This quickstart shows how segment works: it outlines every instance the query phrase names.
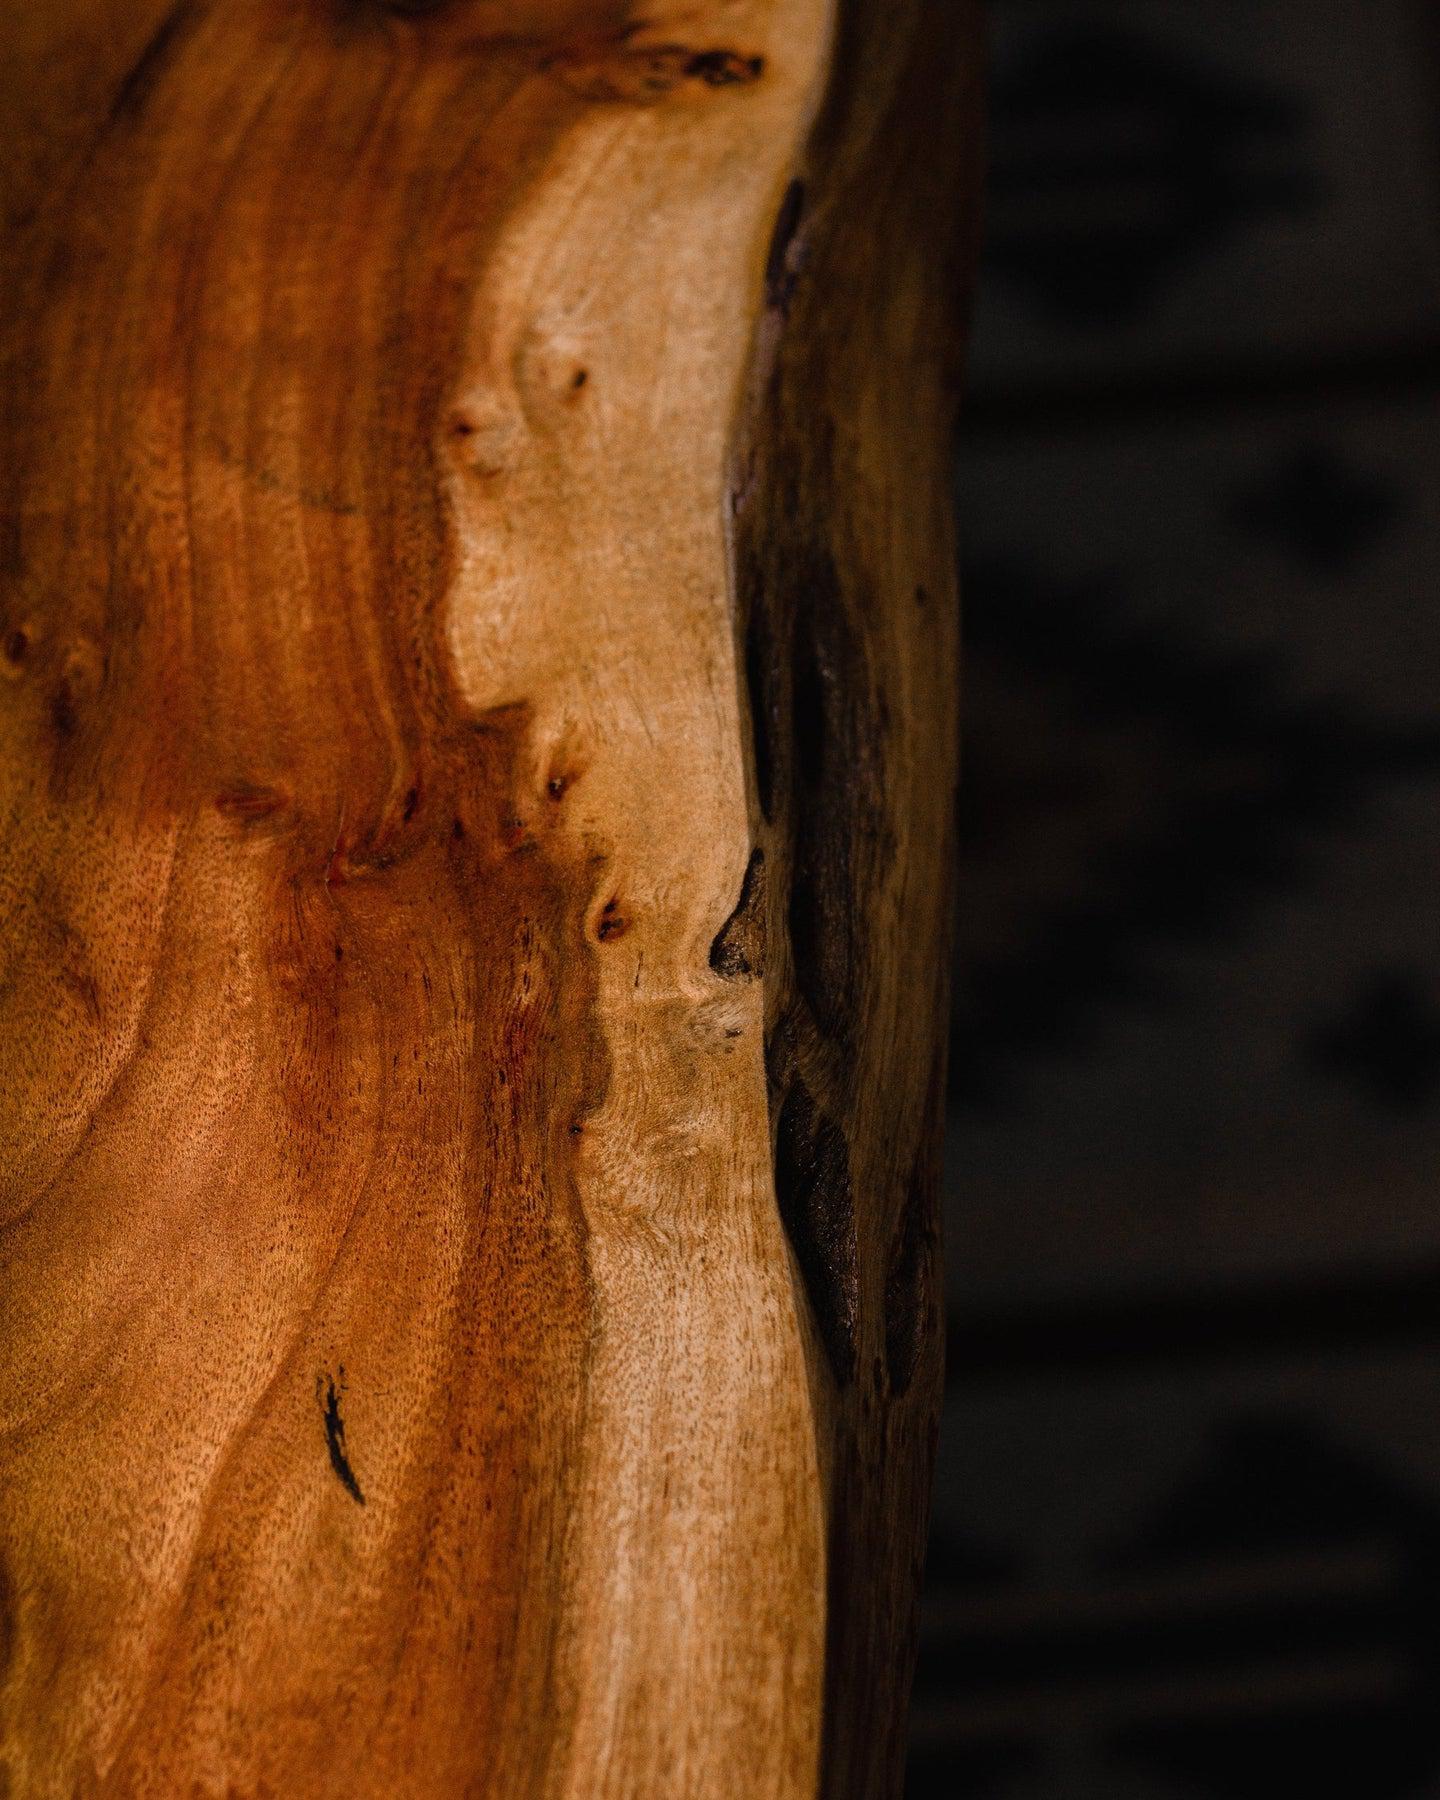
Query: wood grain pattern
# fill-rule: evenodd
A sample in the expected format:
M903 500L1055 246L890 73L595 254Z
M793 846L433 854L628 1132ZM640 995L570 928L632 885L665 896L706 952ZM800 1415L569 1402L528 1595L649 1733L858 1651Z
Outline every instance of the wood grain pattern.
M934 1216L956 659L945 457L973 173L975 41L970 9L917 0L666 0L642 14L617 0L57 0L0 20L0 470L0 1791L13 1795L870 1796L896 1792L939 1362Z

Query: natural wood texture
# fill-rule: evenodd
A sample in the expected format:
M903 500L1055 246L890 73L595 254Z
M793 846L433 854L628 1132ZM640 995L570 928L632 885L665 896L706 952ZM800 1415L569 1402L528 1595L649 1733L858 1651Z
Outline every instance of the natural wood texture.
M938 1382L935 1194L956 674L946 453L972 181L975 57L969 4L932 0L665 0L641 14L619 0L11 0L0 23L0 808L0 1791L15 1796L877 1796L896 1792Z

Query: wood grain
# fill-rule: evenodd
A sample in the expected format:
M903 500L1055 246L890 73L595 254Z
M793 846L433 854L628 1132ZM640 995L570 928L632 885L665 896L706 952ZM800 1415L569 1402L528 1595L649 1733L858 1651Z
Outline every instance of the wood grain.
M0 19L0 810L0 1791L15 1796L875 1796L896 1793L938 1382L935 1192L954 735L955 650L946 455L973 198L976 51L969 0L664 0L641 15L619 0L55 0Z

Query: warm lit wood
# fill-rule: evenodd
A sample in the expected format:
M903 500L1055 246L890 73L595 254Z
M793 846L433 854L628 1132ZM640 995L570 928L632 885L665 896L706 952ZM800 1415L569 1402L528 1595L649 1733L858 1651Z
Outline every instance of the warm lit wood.
M34 1796L854 1797L895 1792L938 1383L935 1191L954 739L955 636L946 454L973 175L975 38L962 0L584 0L7 0L0 23L0 806L0 1793Z

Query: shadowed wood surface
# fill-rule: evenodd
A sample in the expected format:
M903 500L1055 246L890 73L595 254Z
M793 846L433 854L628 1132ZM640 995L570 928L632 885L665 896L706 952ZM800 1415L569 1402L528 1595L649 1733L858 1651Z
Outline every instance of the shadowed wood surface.
M946 456L973 166L975 46L968 5L751 0L634 9L602 1L60 0L0 20L0 387L0 1764L12 1795L882 1795L896 1791L939 1372L935 1197L956 652Z

